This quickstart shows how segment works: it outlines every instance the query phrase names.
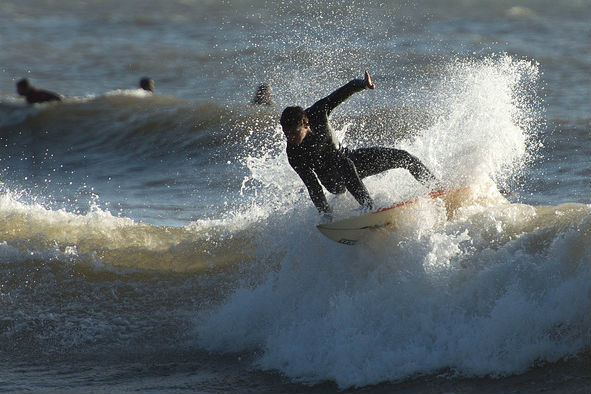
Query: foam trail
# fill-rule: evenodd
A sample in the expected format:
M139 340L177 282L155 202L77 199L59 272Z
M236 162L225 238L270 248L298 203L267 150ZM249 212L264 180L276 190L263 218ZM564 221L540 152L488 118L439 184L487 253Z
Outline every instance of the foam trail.
M587 259L591 232L590 207L582 205L537 209L527 206L507 204L497 207L473 207L440 231L424 229L405 239L395 237L354 249L326 243L303 232L299 242L286 252L278 270L257 286L240 288L219 308L197 325L200 343L210 350L241 351L255 347L264 350L258 365L265 369L278 369L292 378L310 383L331 379L343 387L372 384L382 381L402 379L418 373L434 373L444 368L464 376L504 375L522 372L539 360L551 362L584 349L589 343L588 311L591 306L586 295L591 289L587 279L591 272Z

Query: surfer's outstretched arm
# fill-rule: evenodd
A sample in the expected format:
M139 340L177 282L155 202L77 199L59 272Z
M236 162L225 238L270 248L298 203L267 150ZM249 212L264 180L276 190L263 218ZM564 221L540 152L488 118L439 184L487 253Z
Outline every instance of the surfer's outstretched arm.
M375 89L375 85L371 80L369 72L365 71L364 79L355 79L346 84L333 92L328 96L316 102L310 109L311 112L320 111L325 112L328 116L331 111L355 93L367 89Z

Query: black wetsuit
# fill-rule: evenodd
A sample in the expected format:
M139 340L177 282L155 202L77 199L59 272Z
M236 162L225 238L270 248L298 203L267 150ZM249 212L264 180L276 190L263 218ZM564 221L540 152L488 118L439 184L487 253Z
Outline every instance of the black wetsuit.
M427 182L435 178L418 159L405 151L391 148L376 147L351 150L341 147L335 138L329 125L328 117L333 109L343 102L354 93L364 90L366 85L364 80L359 79L351 81L328 96L318 101L305 111L308 117L311 131L299 145L287 143L287 155L290 164L302 179L314 204L321 213L330 213L331 209L327 201L320 183L330 192L334 194L339 194L348 190L361 205L370 209L373 207L373 202L361 179L394 168L407 168L416 179L422 182Z
M52 101L61 101L61 98L55 93L44 90L39 89L31 88L25 96L26 100L29 104L40 103Z

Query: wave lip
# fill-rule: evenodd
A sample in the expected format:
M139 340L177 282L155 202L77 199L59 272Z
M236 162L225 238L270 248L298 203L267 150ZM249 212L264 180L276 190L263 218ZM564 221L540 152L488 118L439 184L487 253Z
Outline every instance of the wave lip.
M114 216L96 207L86 214L69 213L62 209L55 211L47 209L38 204L23 204L10 194L0 195L0 241L6 254L5 261L10 262L29 260L32 256L43 261L60 260L67 264L75 263L90 269L129 271L186 272L204 272L229 266L246 259L252 240L252 230L230 229L221 221L198 221L186 227L157 226Z

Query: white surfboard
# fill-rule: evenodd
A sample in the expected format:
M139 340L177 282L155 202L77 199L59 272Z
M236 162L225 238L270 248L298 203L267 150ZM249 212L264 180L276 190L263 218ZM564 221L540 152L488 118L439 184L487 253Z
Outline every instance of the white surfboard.
M389 207L379 209L375 211L325 224L319 224L317 227L321 233L333 241L349 245L353 245L362 240L368 236L377 229L387 227L389 231L397 231L398 225L405 217L412 214L412 208L422 199L426 200L440 198L445 204L448 218L450 218L455 210L469 197L470 189L468 187L459 189L434 191L425 196L412 200L397 203Z

